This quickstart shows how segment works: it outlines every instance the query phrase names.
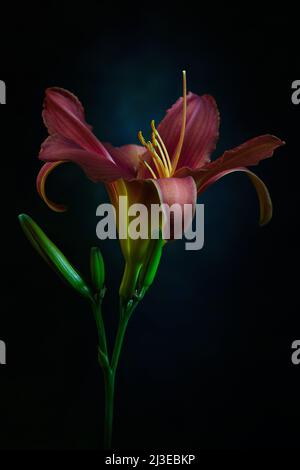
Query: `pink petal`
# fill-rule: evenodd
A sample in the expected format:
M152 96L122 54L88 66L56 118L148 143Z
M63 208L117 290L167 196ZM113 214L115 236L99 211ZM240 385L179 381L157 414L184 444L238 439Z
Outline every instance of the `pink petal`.
M104 157L108 160L112 161L111 157L104 147L94 135L91 130L90 126L86 123L83 108L80 102L73 94L66 90L59 88L47 88L44 103L43 118L50 134L58 134L72 141L80 147L85 150L92 153L96 153Z
M153 178L152 174L144 164L141 163L145 160L154 171L156 173L157 173L153 160L149 152L144 147L144 151L140 156L140 160L137 173L137 178L142 180L146 179L150 179Z
M181 228L189 229L188 228L192 222L192 220L194 213L197 196L197 189L193 177L187 177L183 178L162 178L152 181L157 187L160 195L161 203L167 204L170 208L174 203L174 215L171 219L167 218L163 229L163 233L170 233L170 238L172 239L177 236L175 233L174 218L178 217L178 220L181 220ZM184 221L183 217L185 204L191 205L190 217L186 219L184 228L183 226Z
M88 178L95 182L112 181L122 177L129 177L129 173L115 163L96 153L89 152L83 149L69 140L57 134L51 134L44 142L41 147L39 158L42 160L50 162L63 161L68 161L78 164L86 174Z
M193 176L197 185L198 193L204 191L213 182L218 179L218 175L223 173L224 171L236 169L241 167L257 165L262 160L271 157L273 154L275 149L285 144L285 143L275 136L269 135L263 135L258 137L254 138L231 150L225 151L223 155L214 161L201 168L195 170L191 170L188 168L182 168L175 173L175 176L182 177L189 175Z
M194 178L199 194L206 190L212 184L225 175L235 171L241 171L247 173L254 185L258 195L260 204L260 225L264 225L272 218L272 205L270 196L266 187L262 181L258 177L245 167L255 165L259 163L259 161L272 156L275 149L283 145L283 141L276 137L271 135L264 135L252 139L237 147L224 153L223 156L213 162L208 164L203 168L196 170L191 170L187 168L182 168L174 175L178 177L183 177L190 175Z
M145 155L145 148L139 145L135 145L131 144L119 147L115 147L108 143L103 143L103 145L107 150L112 157L114 161L118 166L124 170L124 174L126 174L130 177L136 177L139 167L141 160L142 155Z
M267 224L271 220L272 216L272 201L268 190L266 186L262 180L256 175L252 172L246 168L236 168L234 169L226 170L216 175L207 182L204 189L202 188L200 189L200 193L204 191L209 186L224 176L233 172L244 172L248 175L254 186L256 190L259 200L260 209L260 213L259 224L262 226Z
M272 135L263 135L247 141L241 145L231 150L225 152L221 157L205 166L204 169L208 171L209 175L216 174L221 171L232 169L239 167L250 166L257 165L262 160L271 157L273 154L275 149L285 144L282 140ZM207 180L206 176L203 181Z
M214 98L208 95L199 96L188 92L187 99L187 116L186 127L183 146L177 168L185 167L192 168L198 168L210 161L210 155L215 148L218 137L219 125L219 113ZM167 111L167 113L165 117L158 126L158 130L165 144L171 159L173 158L179 139L182 123L182 97Z

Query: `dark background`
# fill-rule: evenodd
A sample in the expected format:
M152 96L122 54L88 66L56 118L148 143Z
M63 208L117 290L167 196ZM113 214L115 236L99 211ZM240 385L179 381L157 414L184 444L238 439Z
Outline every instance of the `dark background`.
M69 211L65 214L52 213L39 198L35 189L35 177L41 165L37 158L40 144L47 135L41 119L42 102L45 88L54 85L65 87L79 96L85 107L88 121L100 139L119 145L137 141L136 135L141 128L146 135L152 117L159 121L181 93L181 69L187 69L188 88L197 94L210 93L216 98L221 114L220 140L214 157L256 135L271 133L285 140L287 145L253 170L268 184L274 205L274 218L266 228L258 228L258 200L249 180L242 174L229 175L208 190L199 201L205 203L205 247L199 252L185 251L183 242L168 244L154 285L130 321L117 379L114 445L115 449L210 449L297 448L300 440L300 367L291 363L291 342L300 338L298 221L299 185L298 175L300 106L291 103L291 83L300 76L297 46L299 22L295 13L273 8L269 10L246 7L242 9L197 8L187 3L171 8L158 4L136 7L101 4L96 2L65 6L53 1L39 7L17 7L2 18L0 79L7 84L7 106L0 106L1 132L2 243L1 248L2 306L0 316L0 338L7 344L7 366L0 366L0 449L95 449L101 447L103 414L103 381L96 354L96 332L91 313L84 301L63 285L35 253L18 226L16 215L22 212L30 214L88 278L89 248L97 243L95 210L98 204L107 199L104 188L88 181L80 169L70 165L62 166L48 179L48 193L54 200L68 203ZM117 323L117 292L122 272L122 259L117 241L100 242L106 262L108 292L105 301L105 319L111 342Z

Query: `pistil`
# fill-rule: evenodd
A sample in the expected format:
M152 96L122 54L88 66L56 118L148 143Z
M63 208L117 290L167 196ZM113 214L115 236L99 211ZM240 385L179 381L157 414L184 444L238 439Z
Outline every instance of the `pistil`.
M186 126L187 108L187 95L186 76L186 72L183 70L183 96L182 101L183 105L182 114L182 122L179 140L171 163L171 160L163 140L155 126L154 120L151 121L152 135L152 142L146 142L140 130L138 136L141 143L148 151L154 163L156 171L145 161L142 162L150 172L154 179L165 177L168 178L174 175L179 160L183 145Z
M187 96L186 75L186 71L183 71L183 105L182 118L182 122L181 131L179 139L173 159L172 164L172 171L171 175L173 175L176 169L178 163L182 148L184 139L186 125L187 103Z

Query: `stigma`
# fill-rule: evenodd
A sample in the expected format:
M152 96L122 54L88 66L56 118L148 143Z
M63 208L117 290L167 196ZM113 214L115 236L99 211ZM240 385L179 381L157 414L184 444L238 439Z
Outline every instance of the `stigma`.
M163 178L168 178L173 176L176 170L182 149L183 145L186 126L187 104L186 72L183 70L183 96L182 103L183 107L182 112L182 120L180 136L174 154L171 158L161 136L155 126L154 120L151 121L152 136L152 140L146 142L141 131L139 131L138 136L141 143L148 151L154 164L154 168L146 161L144 159L143 163L154 179Z

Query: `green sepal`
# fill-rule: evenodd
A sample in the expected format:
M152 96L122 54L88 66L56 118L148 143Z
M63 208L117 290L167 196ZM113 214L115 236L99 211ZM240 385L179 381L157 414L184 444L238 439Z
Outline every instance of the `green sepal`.
M160 233L159 239L153 239L151 244L151 248L149 252L147 259L143 264L139 276L139 289L145 291L153 282L155 278L160 261L164 244L164 241Z
M26 236L35 249L54 271L69 285L84 297L91 299L92 295L90 289L76 269L73 267L63 254L36 223L27 214L20 214L18 217L22 228Z
M125 268L119 290L119 295L125 305L133 297L136 291L139 275L142 265L142 263L129 260L125 263Z
M105 267L103 258L101 252L98 247L93 247L91 248L90 257L90 263L91 277L93 285L97 293L103 290L105 279Z

